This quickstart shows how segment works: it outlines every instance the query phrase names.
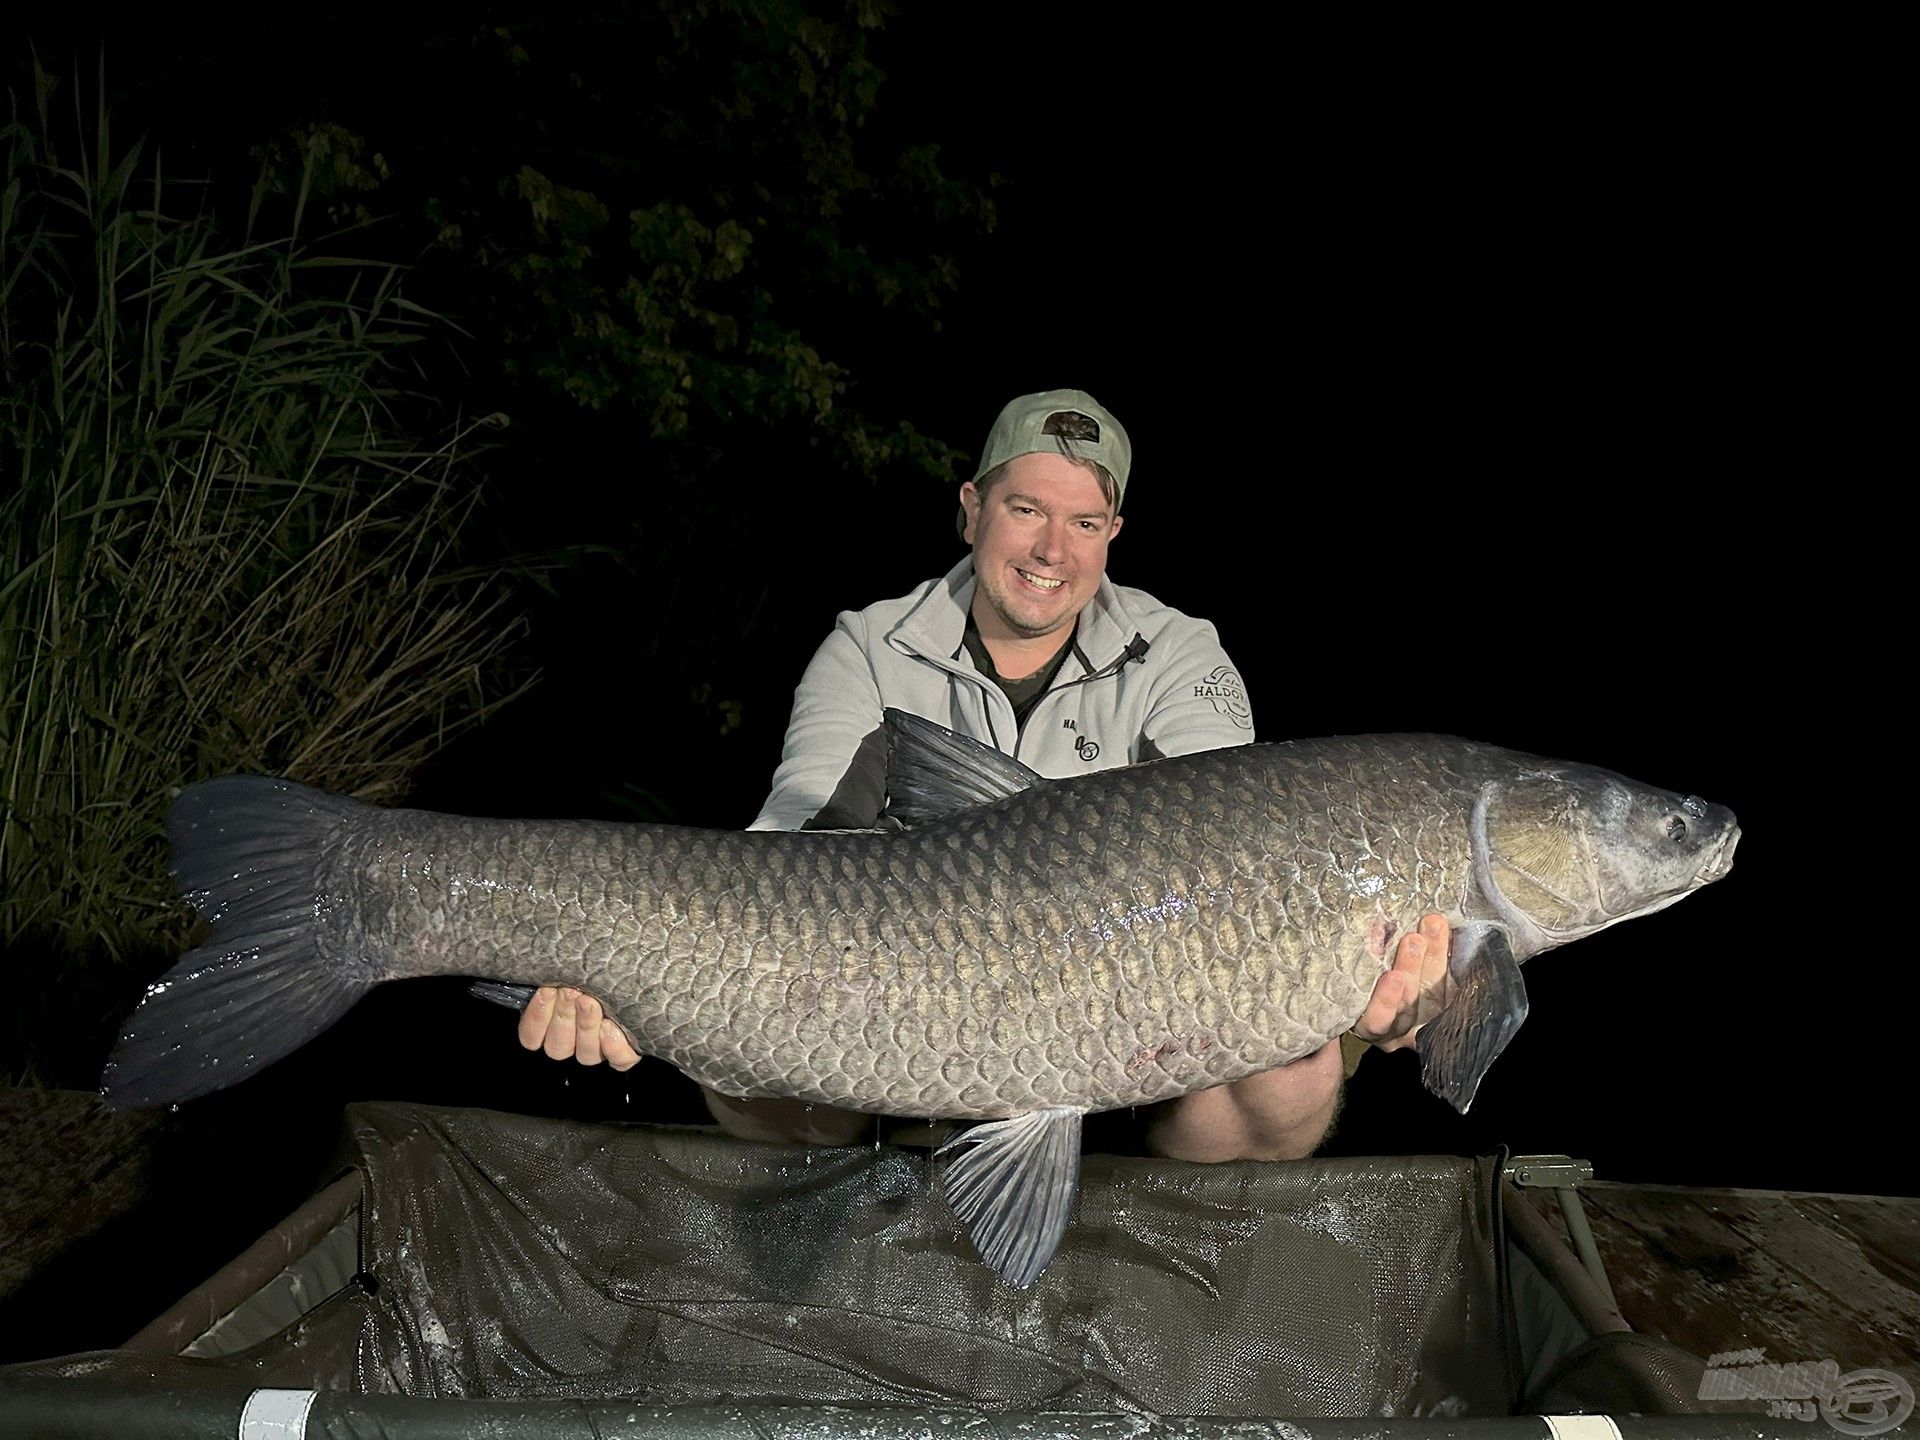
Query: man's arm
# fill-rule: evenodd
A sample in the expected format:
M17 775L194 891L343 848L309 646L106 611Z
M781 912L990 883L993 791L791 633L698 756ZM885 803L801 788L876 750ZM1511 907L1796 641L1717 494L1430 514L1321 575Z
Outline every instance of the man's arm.
M1140 759L1152 759L1248 744L1255 738L1251 708L1239 672L1220 644L1216 629L1209 623L1189 618L1164 630L1155 640L1148 660L1157 672L1149 708L1141 729Z
M769 795L749 829L791 831L806 828L854 828L873 825L885 803L886 757L883 706L864 638L865 617L855 612L844 612L810 662L797 689L782 752Z

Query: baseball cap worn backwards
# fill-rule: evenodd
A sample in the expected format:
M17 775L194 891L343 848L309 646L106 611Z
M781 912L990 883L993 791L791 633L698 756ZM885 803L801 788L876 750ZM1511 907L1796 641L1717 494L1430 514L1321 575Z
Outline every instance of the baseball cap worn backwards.
M1085 391L1062 389L1021 396L1004 406L991 431L974 476L976 481L999 466L1022 455L1039 452L1063 453L1102 464L1114 477L1119 498L1123 500L1131 465L1131 445L1125 430L1114 417Z
M994 423L973 479L977 481L998 467L1022 455L1039 452L1065 454L1077 459L1098 462L1113 476L1116 490L1116 511L1124 497L1131 466L1131 443L1122 425L1085 390L1063 389L1020 396L1007 404ZM964 536L966 515L962 508L958 527Z

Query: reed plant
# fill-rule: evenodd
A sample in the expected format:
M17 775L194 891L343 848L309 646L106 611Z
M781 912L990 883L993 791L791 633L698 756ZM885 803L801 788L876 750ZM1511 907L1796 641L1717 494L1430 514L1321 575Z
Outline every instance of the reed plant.
M498 574L466 563L461 540L479 493L479 422L431 421L418 354L448 328L404 298L398 269L349 257L341 237L304 240L310 169L289 178L279 235L258 238L270 203L257 203L229 241L203 188L172 183L138 145L116 153L103 109L72 125L73 155L55 144L47 83L6 128L0 211L0 947L19 998L43 962L64 1030L104 1022L71 1008L106 1007L193 923L167 880L163 816L171 795L193 780L239 771L279 775L377 801L397 798L436 749L518 691L509 652L523 625ZM45 1027L41 1006L16 1006L16 1042ZM19 1044L10 1068L46 1074L49 1061Z

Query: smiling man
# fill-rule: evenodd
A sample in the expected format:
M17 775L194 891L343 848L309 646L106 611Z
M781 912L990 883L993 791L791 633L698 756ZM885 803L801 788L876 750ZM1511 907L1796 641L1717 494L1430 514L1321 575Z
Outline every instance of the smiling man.
M897 706L996 747L1049 779L1249 742L1255 734L1244 687L1213 626L1105 577L1108 548L1123 526L1120 508L1131 471L1131 441L1116 419L1084 391L1060 390L1019 397L1004 408L990 433L975 477L960 487L960 530L972 551L946 575L896 599L842 614L801 680L771 793L752 829L870 827L885 806L886 754L883 709ZM1150 1149L1182 1159L1297 1158L1315 1149L1330 1127L1341 1090L1340 1046L1333 1044L1291 1065L1153 1107L1146 1135ZM1402 941L1354 1033L1386 1049L1409 1043L1419 996L1444 978L1448 930L1435 915ZM629 1068L638 1056L590 997L543 989L521 1017L520 1040L553 1056ZM727 1130L750 1138L846 1142L868 1133L872 1118L784 1101L736 1101L708 1092L708 1106Z

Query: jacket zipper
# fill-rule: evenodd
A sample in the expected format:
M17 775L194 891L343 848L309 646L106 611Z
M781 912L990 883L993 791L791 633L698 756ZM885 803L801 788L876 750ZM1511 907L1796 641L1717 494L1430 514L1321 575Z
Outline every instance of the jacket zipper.
M1118 657L1102 668L1065 683L1052 686L1038 697L1029 713L1029 720L1047 698L1079 685L1118 674L1129 663L1144 658L1151 645L1138 631ZM1013 758L1018 759L1025 732L1024 725L1017 732ZM989 722L991 728L991 710L989 706ZM1076 654L1080 653L1076 645Z
M962 668L957 664L959 651L949 658L943 667L953 678L970 680L980 688L991 741L996 750L1000 750L993 710L993 699L997 693L1004 702L1004 693L976 671ZM1016 719L1016 750L1019 738L1019 730Z

